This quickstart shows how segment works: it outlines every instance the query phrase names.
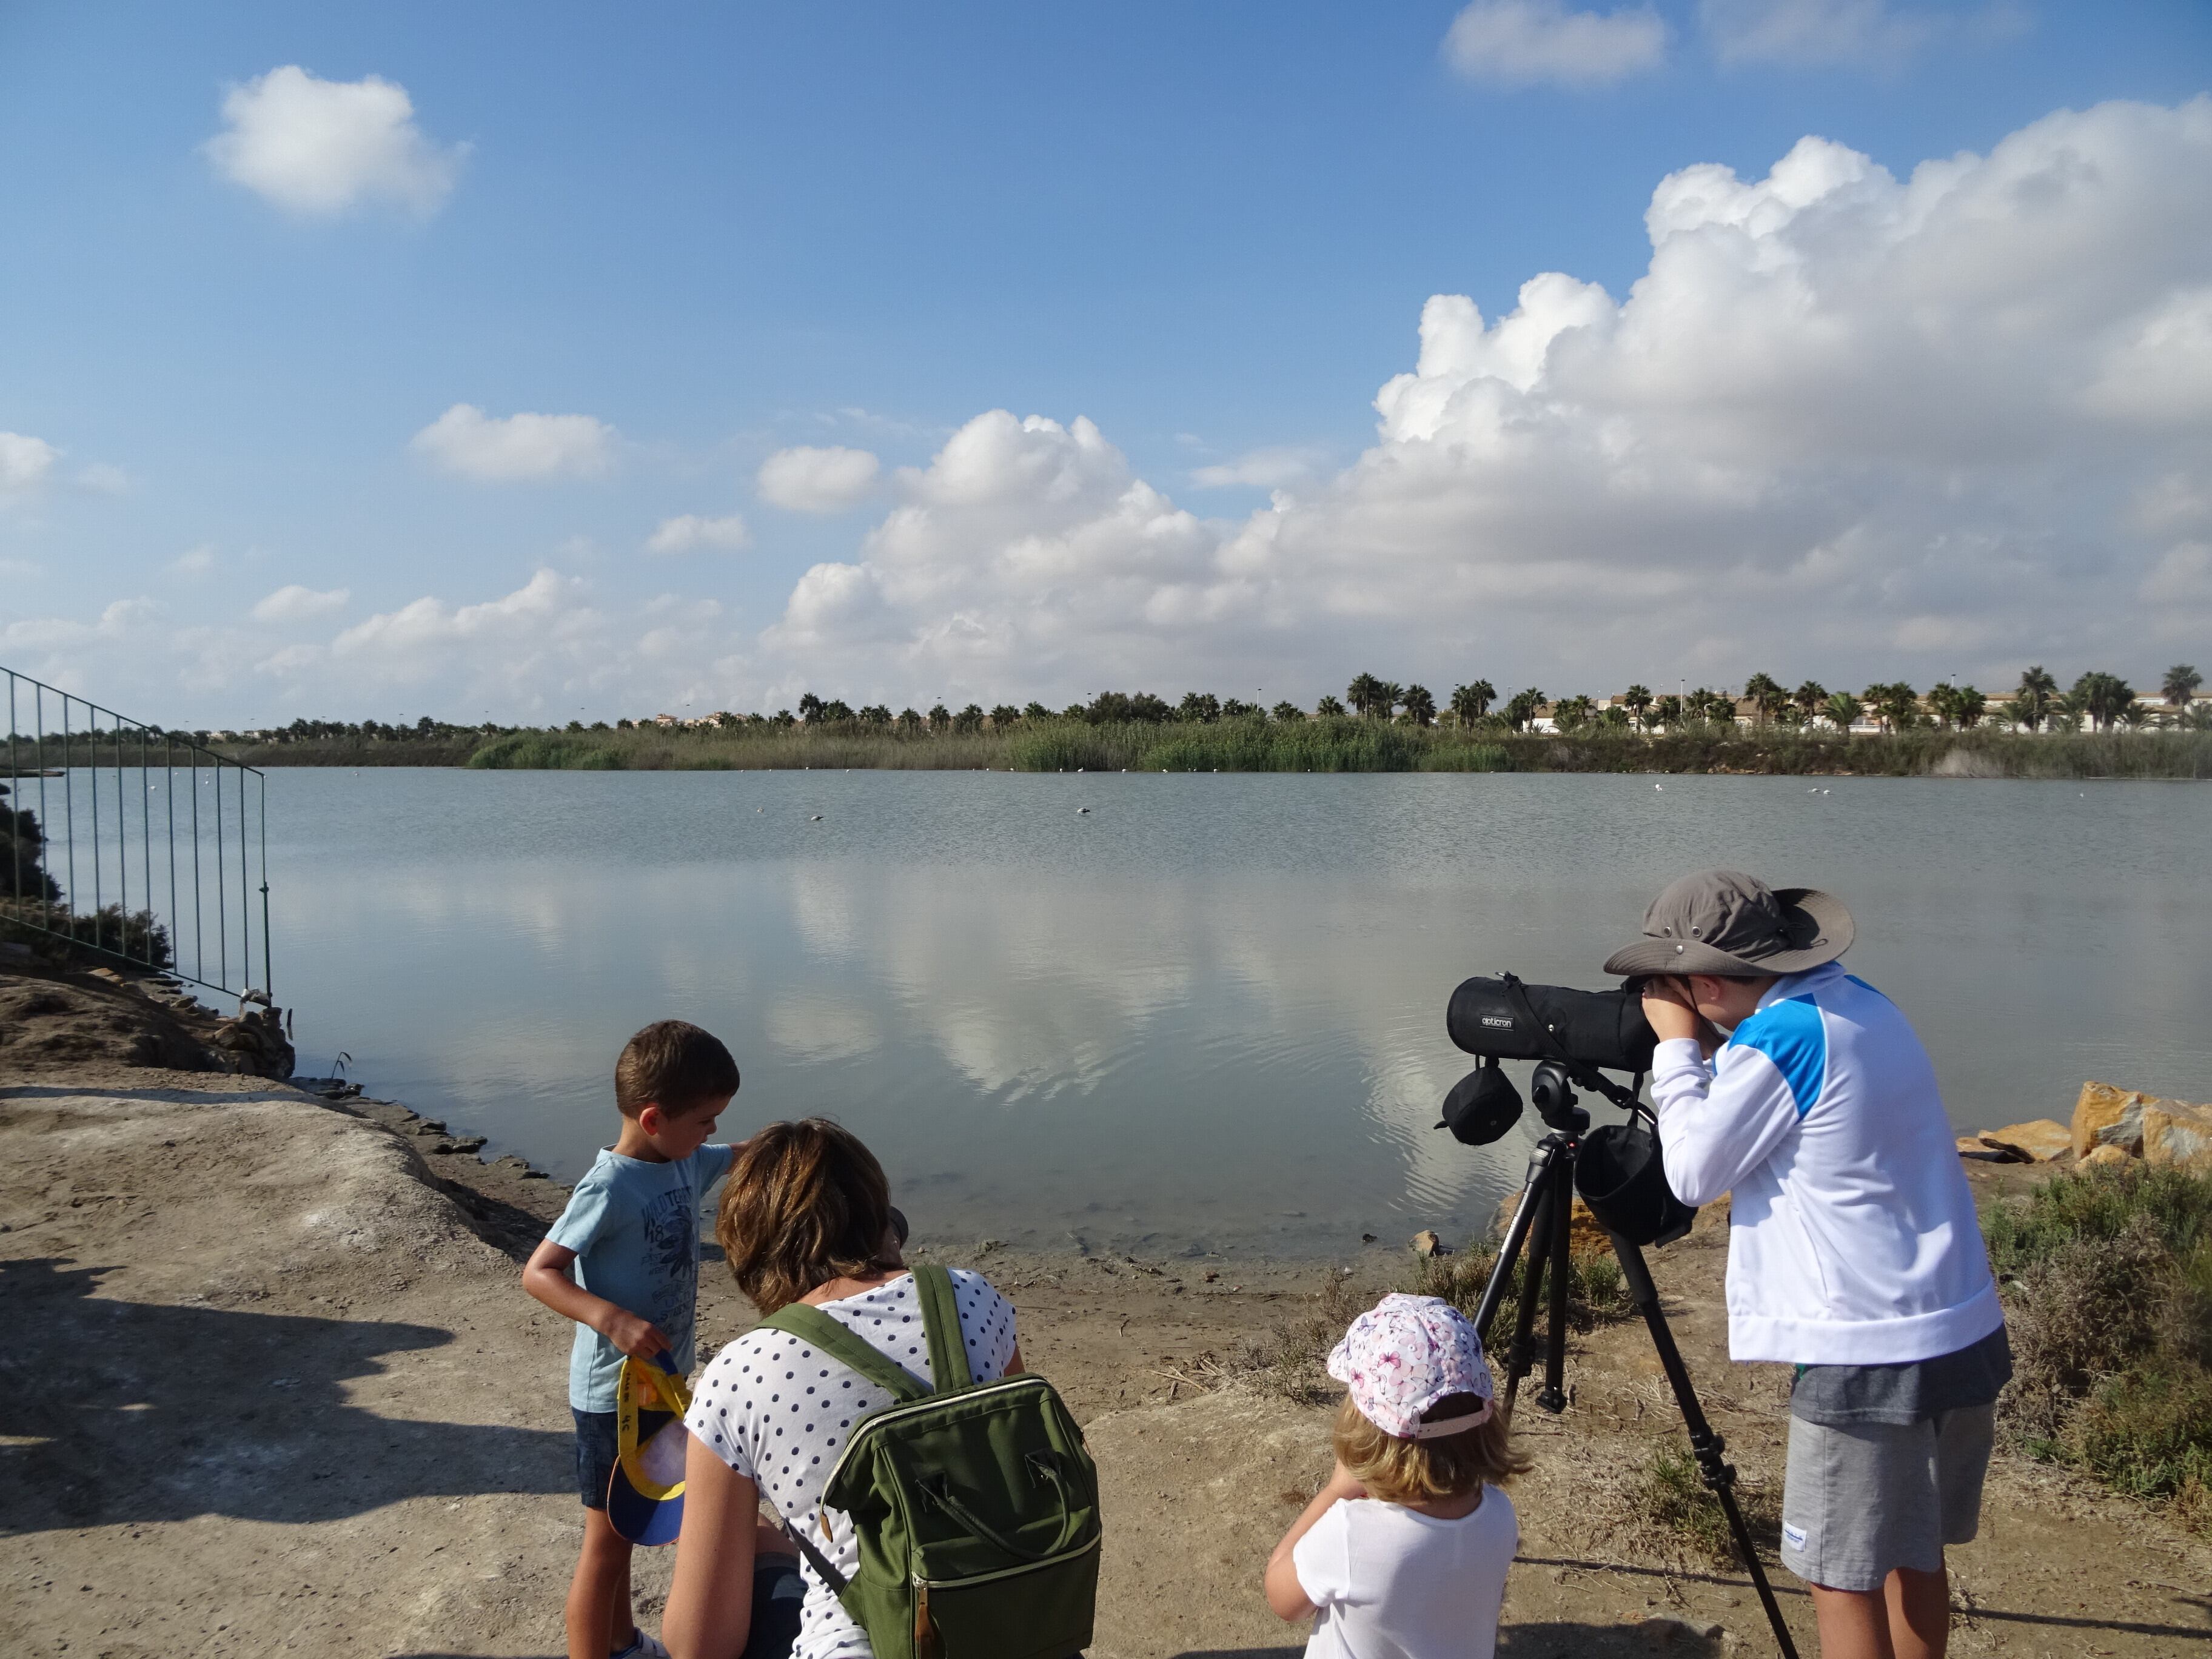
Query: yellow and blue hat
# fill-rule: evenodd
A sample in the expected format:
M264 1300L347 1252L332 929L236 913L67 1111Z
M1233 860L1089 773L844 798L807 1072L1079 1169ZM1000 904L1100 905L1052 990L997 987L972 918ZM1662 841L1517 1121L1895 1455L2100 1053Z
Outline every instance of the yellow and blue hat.
M617 1387L617 1460L609 1483L607 1513L617 1534L635 1545L658 1546L675 1541L681 1526L688 1435L683 1420L690 1402L685 1379L676 1370L672 1354L664 1352L649 1363L626 1357L620 1369Z

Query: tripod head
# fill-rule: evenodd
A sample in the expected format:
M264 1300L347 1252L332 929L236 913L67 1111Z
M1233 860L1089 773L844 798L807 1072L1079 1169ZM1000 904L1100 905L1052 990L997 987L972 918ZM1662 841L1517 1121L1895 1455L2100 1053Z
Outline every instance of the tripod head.
M1544 1123L1554 1132L1577 1139L1589 1130L1590 1115L1577 1103L1578 1098L1571 1087L1571 1079L1565 1066L1557 1060L1547 1060L1537 1066L1530 1079L1529 1099Z

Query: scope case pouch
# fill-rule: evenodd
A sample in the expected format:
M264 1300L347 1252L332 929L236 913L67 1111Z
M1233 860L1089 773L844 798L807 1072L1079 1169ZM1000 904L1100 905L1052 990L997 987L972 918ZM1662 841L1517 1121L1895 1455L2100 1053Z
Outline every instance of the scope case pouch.
M1576 1164L1576 1187L1595 1218L1609 1231L1639 1247L1658 1247L1680 1238L1690 1231L1696 1212L1676 1197L1665 1178L1662 1149L1654 1128L1639 1115L1623 1123L1602 1126L1584 1134Z
M913 1269L931 1358L934 1391L830 1316L793 1303L761 1322L800 1339L893 1394L895 1402L860 1419L827 1480L823 1501L850 1516L858 1535L860 1569L848 1580L796 1526L786 1530L866 1634L877 1659L1069 1659L1091 1642L1102 1532L1096 1472L1079 1430L1048 1381L1028 1372L978 1384L970 1373L951 1276L941 1266Z

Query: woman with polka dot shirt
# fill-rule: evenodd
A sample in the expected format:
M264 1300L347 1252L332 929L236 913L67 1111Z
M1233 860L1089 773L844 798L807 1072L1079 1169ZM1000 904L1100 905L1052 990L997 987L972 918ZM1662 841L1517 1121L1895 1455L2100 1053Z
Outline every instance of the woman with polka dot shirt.
M872 1659L869 1640L810 1565L799 1568L782 1540L758 1523L763 1495L848 1577L858 1571L858 1544L848 1516L822 1505L822 1490L852 1431L864 1416L894 1402L888 1392L784 1331L756 1330L724 1346L706 1369L693 1395L684 1522L662 1637L678 1659ZM763 1316L796 1301L818 1309L932 1386L935 1383L914 1280L899 1260L883 1170L862 1143L836 1123L814 1119L766 1127L742 1147L719 1207L716 1233L737 1283ZM977 1382L1021 1370L1013 1308L979 1274L954 1269L951 1276L970 1368Z

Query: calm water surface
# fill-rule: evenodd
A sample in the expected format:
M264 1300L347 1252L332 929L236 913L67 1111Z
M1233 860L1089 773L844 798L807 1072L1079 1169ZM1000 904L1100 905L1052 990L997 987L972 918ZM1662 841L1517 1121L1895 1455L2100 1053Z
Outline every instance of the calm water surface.
M1441 1014L1452 986L1475 971L1591 986L1657 887L1685 869L1722 862L1840 893L1858 919L1851 965L1906 1006L1933 1051L1954 1121L1976 1127L2065 1112L2085 1076L2200 1098L2212 1096L2211 790L2182 785L1831 781L1575 776L1028 775L934 773L591 774L295 770L269 775L276 992L297 1011L301 1070L322 1073L342 1048L365 1085L572 1178L611 1135L611 1065L627 1035L655 1017L692 1018L730 1043L745 1079L726 1127L817 1111L836 1115L871 1142L925 1233L1054 1246L1331 1254L1431 1225L1465 1233L1519 1177L1533 1134L1472 1151L1432 1128L1440 1097L1470 1063L1445 1038Z

